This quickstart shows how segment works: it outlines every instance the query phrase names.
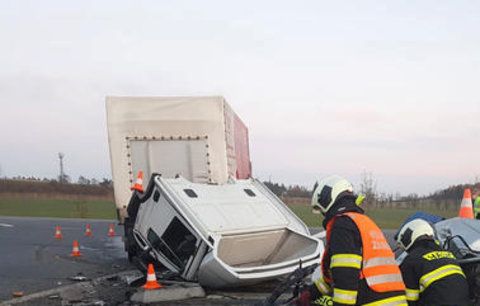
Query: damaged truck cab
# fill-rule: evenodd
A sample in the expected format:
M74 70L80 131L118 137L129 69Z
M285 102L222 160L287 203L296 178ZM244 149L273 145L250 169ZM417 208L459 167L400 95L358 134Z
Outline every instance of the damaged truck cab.
M306 266L318 263L322 244L317 239L310 237L308 229L302 222L261 183L253 179L233 181L222 185L212 185L192 183L181 177L175 178L163 178L159 175L153 175L146 193L142 198L136 198L137 203L129 203L137 209L135 222L132 231L135 242L141 249L170 270L177 273L186 280L197 281L204 286L215 288L249 284L291 273L297 268L300 261Z

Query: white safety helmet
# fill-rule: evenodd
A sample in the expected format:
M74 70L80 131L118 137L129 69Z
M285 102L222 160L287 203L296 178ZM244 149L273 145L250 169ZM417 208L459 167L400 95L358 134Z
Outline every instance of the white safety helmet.
M332 175L324 178L315 184L311 204L314 209L318 209L324 214L332 207L336 200L339 195L344 192L348 192L353 193L353 187L351 183L345 179L337 175Z
M422 219L415 219L410 221L403 225L398 234L396 238L398 245L405 250L408 250L413 245L416 240L423 238L428 238L435 239L435 233L433 227L426 221Z

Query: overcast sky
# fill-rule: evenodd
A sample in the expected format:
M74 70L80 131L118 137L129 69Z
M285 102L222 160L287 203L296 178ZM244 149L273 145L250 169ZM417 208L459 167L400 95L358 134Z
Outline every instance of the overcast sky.
M65 152L66 173L75 179L80 175L91 177L111 177L107 139L104 101L106 95L223 95L249 127L254 174L262 179L312 186L316 177L334 173L343 175L358 184L361 171L371 171L377 180L379 191L424 194L452 184L472 181L480 172L480 2L476 1L212 1L41 1L1 0L0 5L0 136L0 161L2 176L33 175L43 177L55 177L58 172L57 151Z

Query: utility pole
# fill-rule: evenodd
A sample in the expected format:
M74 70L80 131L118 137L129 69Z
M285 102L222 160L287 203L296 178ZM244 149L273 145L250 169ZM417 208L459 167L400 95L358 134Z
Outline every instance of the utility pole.
M59 159L60 169L59 182L62 183L66 183L65 175L64 170L63 161L64 155L65 157L64 153L59 152L58 155Z

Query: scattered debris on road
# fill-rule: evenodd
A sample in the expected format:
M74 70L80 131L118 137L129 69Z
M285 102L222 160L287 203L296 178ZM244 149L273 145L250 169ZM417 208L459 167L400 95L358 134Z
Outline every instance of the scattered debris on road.
M88 281L89 279L86 277L80 272L81 273L79 273L75 276L69 277L69 280L80 282Z
M145 291L141 286L146 281L145 276L135 269L118 273L72 284L6 301L2 305L35 305L58 306L71 305L75 306L88 305L117 305L130 306L147 304L156 305L250 305L260 302L267 297L278 282L270 282L253 287L237 288L226 291L218 291L206 290L197 283L161 279L164 288ZM157 275L162 275L162 271Z
M14 291L13 293L12 291L12 296L15 298L22 297L24 294L24 292L20 291Z

